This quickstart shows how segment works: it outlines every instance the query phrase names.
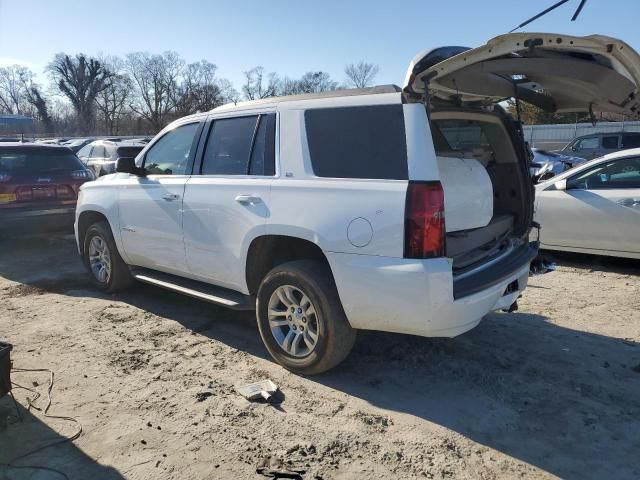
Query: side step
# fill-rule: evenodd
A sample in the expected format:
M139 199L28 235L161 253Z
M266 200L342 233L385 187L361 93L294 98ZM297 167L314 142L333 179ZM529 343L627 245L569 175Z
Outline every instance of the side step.
M139 267L131 268L131 273L136 280L192 297L212 303L236 310L251 310L255 309L255 297L247 295L228 289L211 285L206 283L153 270Z

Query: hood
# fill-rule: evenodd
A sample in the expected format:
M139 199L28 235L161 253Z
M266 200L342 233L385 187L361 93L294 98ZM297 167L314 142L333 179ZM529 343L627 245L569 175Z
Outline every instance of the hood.
M629 115L638 115L640 107L640 57L637 52L621 40L599 35L579 37L548 33L513 33L495 37L482 46L474 49L463 47L442 47L420 53L412 60L407 73L403 90L408 96L423 97L426 83L432 97L457 103L474 103L493 104L515 96L516 91L520 99L551 112L581 112L585 111L614 112Z

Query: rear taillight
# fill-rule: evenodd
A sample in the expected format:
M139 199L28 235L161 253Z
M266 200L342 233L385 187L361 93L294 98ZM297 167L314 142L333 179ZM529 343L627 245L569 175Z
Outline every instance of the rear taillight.
M63 185L60 185L56 186L56 198L59 199L70 199L75 198L75 193L72 189L67 186Z
M8 173L6 173L0 172L0 183L5 183L10 181L11 179L11 175Z
M79 170L73 171L71 172L71 176L73 179L80 180L93 180L94 176L92 171L87 169L81 169L83 170Z
M404 254L405 258L426 258L441 257L445 255L445 228L444 205L444 192L440 182L410 182L407 191L405 213L405 249Z
M16 191L16 196L18 201L29 201L33 200L33 192L31 188L29 187L19 187Z

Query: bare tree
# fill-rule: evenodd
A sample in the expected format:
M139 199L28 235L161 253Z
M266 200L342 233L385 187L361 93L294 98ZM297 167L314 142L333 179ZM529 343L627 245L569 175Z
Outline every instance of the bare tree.
M285 77L280 83L279 95L291 95L309 93L317 93L325 91L337 90L340 86L336 81L332 80L327 72L318 71L314 72L307 72L299 79L292 79Z
M356 88L364 88L372 85L375 78L379 71L378 65L361 61L356 64L352 63L345 66L344 72L347 77L350 84Z
M177 53L168 51L160 55L154 55L144 52L129 53L126 58L127 68L136 88L136 93L131 104L132 110L150 122L155 129L160 130L168 121L168 116L175 107L180 78L184 67L184 61Z
M176 113L180 116L186 115L200 111L208 111L227 102L223 88L227 85L216 77L216 65L203 59L202 61L189 64L185 68L181 84L177 91L178 97L176 101Z
M332 80L327 72L319 71L314 72L306 72L298 81L298 87L301 93L317 93L327 91L336 90L338 87L338 83Z
M240 101L241 97L240 93L234 88L231 82L227 79L219 79L218 84L221 90L225 103L230 102L236 104Z
M133 94L133 83L125 69L125 65L122 59L118 57L105 57L100 60L114 74L108 87L98 94L96 98L96 105L102 121L105 131L110 135L115 135L119 134L120 126L120 121L128 112L128 106Z
M4 68L0 68L0 111L11 114L24 114L28 107L28 88L32 81L33 74L28 68L18 65L13 65Z
M272 72L268 74L265 79L264 68L261 66L257 66L248 71L244 72L246 79L245 83L242 88L242 92L247 100L252 100L266 98L278 95L280 81L276 73Z
M84 134L88 133L93 129L95 122L95 101L99 93L109 87L113 74L98 60L81 53L72 57L63 53L56 55L47 68L60 93L71 102L77 117L77 130Z
M54 134L54 124L49 111L49 105L47 99L41 94L39 86L32 82L27 91L27 100L31 106L35 109L36 116L41 123L45 133Z

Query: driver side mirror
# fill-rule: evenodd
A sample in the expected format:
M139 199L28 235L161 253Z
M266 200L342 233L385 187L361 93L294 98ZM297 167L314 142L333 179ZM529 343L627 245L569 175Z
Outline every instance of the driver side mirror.
M131 157L122 157L117 159L115 171L119 173L125 173L132 174L140 176L143 176L143 170L135 165L135 159Z
M561 180L557 181L559 182L554 183L555 190L560 191L565 191L567 188L567 180L565 179Z

